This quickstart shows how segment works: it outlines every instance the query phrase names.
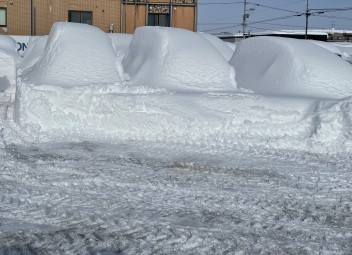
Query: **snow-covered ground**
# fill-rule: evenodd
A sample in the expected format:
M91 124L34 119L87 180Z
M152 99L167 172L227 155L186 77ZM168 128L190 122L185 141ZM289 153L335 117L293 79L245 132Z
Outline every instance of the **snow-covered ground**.
M352 254L352 112L351 65L347 62L349 45L327 45L282 38L255 38L246 40L232 47L207 35L171 28L139 28L133 36L115 34L107 35L91 26L67 23L56 23L48 37L34 37L22 59L12 53L12 42L5 37L6 48L0 50L0 63L12 60L11 68L17 69L17 80L8 72L0 73L0 168L0 254ZM10 79L13 84L1 87L1 81ZM344 59L335 55L341 51Z

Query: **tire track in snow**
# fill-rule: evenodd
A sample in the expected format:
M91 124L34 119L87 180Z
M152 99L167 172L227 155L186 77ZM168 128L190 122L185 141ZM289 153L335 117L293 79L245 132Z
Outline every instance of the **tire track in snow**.
M236 251L240 254L263 254L267 252L285 254L317 254L321 253L346 254L351 250L352 226L350 185L351 174L347 165L342 169L336 169L333 162L316 165L314 159L292 162L271 156L266 160L258 158L257 164L236 162L233 166L213 167L185 160L181 165L178 161L164 162L151 158L125 157L113 152L100 151L99 146L87 144L73 145L71 152L56 148L49 151L40 147L22 148L18 147L8 148L9 157L1 167L0 207L3 223L0 227L0 252L39 254L65 252L76 254L120 253L125 254L193 254L224 254Z

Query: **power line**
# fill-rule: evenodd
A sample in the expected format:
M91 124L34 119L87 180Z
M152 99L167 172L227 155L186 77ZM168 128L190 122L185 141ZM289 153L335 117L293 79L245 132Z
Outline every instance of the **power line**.
M211 2L207 3L198 3L198 5L229 5L238 4L242 4L245 2L243 1L239 1L235 2L223 2L209 3Z
M232 25L243 24L241 23L227 22L217 22L219 23L213 22L215 23L197 23L200 25Z
M327 11L331 12L340 11L345 11L352 10L352 7L347 7L343 8L326 8L314 9L310 9L308 10L315 11L323 11L327 12Z
M284 16L270 19L258 21L252 22L249 23L249 25L262 23L265 22L278 20L287 19L295 17L302 15L302 13L298 13L300 14L292 15Z
M297 13L299 12L295 11L284 9L271 6L264 5L256 3L251 3L249 2L248 4L256 6L265 8L270 9L282 11L287 12L293 13Z
M298 16L296 15L290 15L288 16L284 16L270 19L258 21L248 23L247 25L252 26L250 25L257 24L258 24L270 21L279 20L287 19L292 18ZM209 32L223 29L234 28L239 27L243 25L241 22L241 24L237 23L238 25L227 26L215 28L213 29L203 30L203 32Z
M209 32L218 30L232 28L240 27L242 26L242 22L241 24L237 25L222 27L211 29L201 31L203 32Z
M319 14L315 14L315 16L319 16L320 17L333 19L344 20L352 20L352 18L342 17L331 16L327 15Z
M242 23L221 22L215 23L217 22L199 23L201 25L217 26L215 25L225 25L229 24L231 26L226 26L205 30L203 31L205 32L218 30L238 27L242 25L242 32L244 36L246 26L250 26L254 29L253 24L266 24L271 25L267 22L278 20L288 19L299 16L306 16L306 35L308 31L308 26L309 16L317 16L325 18L337 19L346 20L352 20L352 18L332 17L334 16L320 15L326 12L341 12L348 11L352 10L352 7L336 8L309 8L309 0L299 0L292 3L286 4L287 5L300 2L307 1L306 11L302 12L271 6L252 2L242 1L233 1L212 3L208 2L209 3L198 3L201 5L221 5L240 4L244 4L244 8L243 21ZM268 9L292 13L292 15L283 16L259 21L247 22L247 20L249 17L249 13L246 7L247 3L249 5L256 6ZM281 24L281 26L294 27L298 26L284 25Z
M302 26L293 25L283 24L271 23L267 22L263 22L260 24L275 26L279 26L283 27L282 26L286 27L297 28L302 28Z

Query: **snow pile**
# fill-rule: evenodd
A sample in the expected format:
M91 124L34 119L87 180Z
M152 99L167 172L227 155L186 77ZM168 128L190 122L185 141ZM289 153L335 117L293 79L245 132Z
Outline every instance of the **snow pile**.
M226 42L225 42L228 47L234 52L236 49L236 43Z
M132 40L133 36L134 35L129 34L111 33L107 34L109 35L111 42L115 51L116 55L121 62L123 58L127 52L130 44Z
M17 62L19 61L19 57L17 53L17 44L15 40L11 37L6 35L0 35L0 50L1 52L10 56Z
M28 47L24 53L23 56L24 59L18 64L18 68L24 70L29 68L33 66L37 63L43 54L45 49L48 37L49 36L34 36L36 37L31 37L29 41Z
M237 46L235 53L230 62L235 67L236 73L236 79L239 87L253 90L256 93L275 95L302 96L324 98L343 98L352 95L352 66L334 54L310 42L299 40L286 38L264 37L257 37L241 41Z
M308 40L308 42L310 42L323 48L324 48L329 51L341 57L343 53L338 47L331 43L327 42L320 41L314 40Z
M172 94L149 91L136 91L122 90L115 86L101 85L96 87L92 86L65 88L54 86L24 86L20 91L26 95L17 105L16 114L17 122L28 134L29 142L86 140L115 142L114 141L140 140L155 142L187 144L205 148L222 149L232 149L235 145L248 148L261 147L279 149L295 149L323 153L329 152L352 151L351 129L352 97L341 100L320 100L258 96L254 94L226 93L176 93Z
M14 116L24 140L32 142L87 140L116 142L134 140L182 144L212 150L255 147L275 149L295 149L321 153L352 152L352 100L344 83L351 74L351 66L339 57L324 49L309 42L280 38L256 38L246 40L240 43L231 61L237 69L240 86L267 94L277 94L267 96L235 90L233 69L213 46L199 34L179 29L161 28L138 28L123 61L127 72L131 75L131 82L107 82L99 65L104 64L105 69L115 69L112 78L119 77L116 67L116 53L107 35L101 36L100 31L86 25L61 23L55 25L40 60L32 67L25 70L18 79ZM38 79L28 80L31 74ZM81 44L79 38L85 38L85 43ZM279 94L291 95L287 97L276 96ZM92 75L98 75L99 83ZM89 59L89 64L81 60ZM77 80L72 82L75 73ZM325 99L344 97L343 99Z
M342 53L342 58L346 60L347 61L352 64L352 43L344 42L336 42L331 44L337 47Z
M4 91L9 92L14 92L16 85L16 64L19 60L19 57L16 51L16 47L17 45L14 39L9 36L4 35L0 35L0 92Z
M209 91L232 90L236 87L235 78L235 71L212 45L200 35L196 33L181 29L154 27L143 27L136 30L128 52L123 61L124 71L130 75L132 84L137 85L146 85L154 87L165 88L174 91L186 90L201 91Z
M21 78L28 83L39 85L43 84L70 87L80 85L108 83L120 82L122 80L121 63L117 63L114 50L108 35L99 29L92 26L73 23L55 23L52 28L44 51L39 61Z
M211 35L207 33L200 32L199 34L209 41L224 57L228 62L231 58L234 52L234 49L229 47L229 45L228 44L217 37L213 35Z

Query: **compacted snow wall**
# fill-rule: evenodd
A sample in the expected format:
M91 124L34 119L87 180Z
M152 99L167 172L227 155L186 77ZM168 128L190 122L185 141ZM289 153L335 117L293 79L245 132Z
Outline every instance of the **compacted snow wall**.
M19 57L16 51L16 47L17 45L14 39L9 36L4 35L0 35L0 92L5 91L10 91L8 90L14 91L16 86L16 64L19 60Z
M239 87L253 90L253 92L271 95L303 96L325 98L343 98L352 95L352 66L341 58L325 49L310 42L295 39L272 37L257 37L244 40L239 43L234 54L230 62L235 68L236 72L236 79Z
M165 88L174 91L186 90L201 91L209 91L232 90L236 88L235 75L235 71L215 48L207 40L197 33L181 29L156 27L142 27L136 29L128 52L123 61L124 71L129 74L131 83L138 86L145 85L153 87Z
M81 85L110 83L122 81L121 64L117 62L114 50L108 35L101 30L95 27L83 24L58 22L54 24L51 31L44 51L42 56L34 66L22 76L24 81L37 85L45 84L66 87Z

